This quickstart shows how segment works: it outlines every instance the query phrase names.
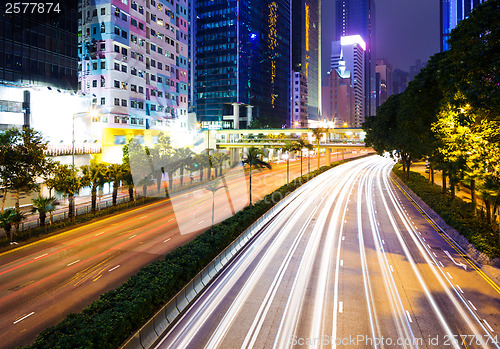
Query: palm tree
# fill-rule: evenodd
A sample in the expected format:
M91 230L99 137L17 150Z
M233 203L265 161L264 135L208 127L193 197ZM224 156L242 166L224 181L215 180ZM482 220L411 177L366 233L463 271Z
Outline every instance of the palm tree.
M193 157L195 164L199 165L198 166L197 168L200 172L200 182L203 181L204 169L205 168L209 168L209 159L207 155L202 153L203 154L195 154ZM210 177L210 176L211 175L207 176Z
M289 183L289 157L290 157L289 153L294 151L298 151L301 149L296 141L291 141L287 140L284 142L284 146L282 148L287 154L287 186Z
M214 166L215 172L215 177L221 176L222 174L222 167L225 161L229 159L229 157L226 153L216 152L211 155L212 165Z
M266 167L270 169L272 168L270 164L261 160L258 155L261 155L262 151L256 148L249 148L247 156L248 157L241 162L244 164L248 164L249 166L249 196L250 206L252 206L252 167L256 167L254 168L259 169Z
M11 232L14 214L15 214L15 210L12 208L7 208L7 209L0 213L0 228L2 228L5 230L6 234L10 234L11 239L10 239L12 243L12 232Z
M89 165L84 165L80 167L82 174L82 186L91 186L91 208L92 212L96 211L97 195L97 189L99 188L107 182L107 169L105 164L99 163L94 159L92 159Z
M33 199L32 200L33 205L32 210L33 213L38 212L39 214L40 224L41 226L45 226L46 214L55 210L56 206L58 203L54 197L43 197L39 195L37 198ZM52 220L50 222L52 225Z
M125 177L125 173L123 164L111 164L107 166L107 168L106 175L109 180L113 182L112 203L113 206L116 205L117 201L118 188L121 180Z
M212 218L211 231L211 235L213 235L214 215L214 210L215 194L218 190L223 188L226 187L225 185L219 186L221 180L220 179L216 179L214 180L210 180L204 188L209 191L212 192Z
M319 144L320 146L320 140L323 134L325 134L329 131L328 130L327 128L323 128L317 127L319 128L314 128L312 129L313 133L313 135L316 139L317 145L318 163L318 170L320 166L320 149Z
M81 178L78 174L78 170L70 165L61 164L57 164L55 172L56 172L54 183L54 189L64 194L68 195L69 205L69 210L68 214L73 220L75 211L74 202L74 197L81 187Z
M189 167L193 153L189 148L185 147L186 148L178 148L174 150L174 152L177 158L178 167L180 176L180 184L182 187L183 183L183 180L184 170Z
M301 166L300 164L301 170L301 178L303 175L302 168L303 154L303 150L306 149L309 151L314 149L313 145L308 142L308 141L301 138L298 141L297 139L297 144L300 149L301 155ZM310 171L310 158L308 153L308 174Z

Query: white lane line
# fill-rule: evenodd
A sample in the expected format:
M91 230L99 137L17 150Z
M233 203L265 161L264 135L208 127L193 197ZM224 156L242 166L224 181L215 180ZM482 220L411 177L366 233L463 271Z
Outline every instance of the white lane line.
M423 237L422 236L423 241L425 241L427 240Z
M138 235L136 234L133 235L127 239L132 239L134 237Z
M345 240L345 236L344 237L343 235L342 240Z
M447 276L448 275L450 279L454 279L453 278L449 272L447 272Z
M412 323L412 319L408 310L406 310L406 314L410 323Z
M468 303L472 306L473 309L477 311L477 309L471 301L469 299Z
M67 264L67 266L70 266L75 264L79 262L81 260L77 260L71 263Z
M97 234L94 236L98 236L104 234L104 232L102 232Z
M347 220L345 220L344 223L347 223Z
M120 267L120 265L118 265L113 268L107 271L109 271L110 272Z
M21 321L34 314L36 312L32 312L27 315L19 319L12 323L15 324L16 324Z
M34 258L34 260L41 258L48 255L48 253L46 253L44 254Z
M430 245L428 243L427 245L429 249L432 249Z
M491 332L495 332L491 327L488 322L484 319L483 320L483 321L488 328Z
M461 293L464 294L463 290L457 285L456 286Z
M173 218L169 220L167 221L170 222L174 220L174 218Z
M204 222L203 220L199 222L198 225Z
M437 259L437 256L435 252L432 252L435 258L436 257Z
M149 216L146 216L148 215L144 216L138 219L141 220L146 218Z
M341 301L339 301L339 306L338 311L339 313L343 313L343 302Z
M382 240L382 243L385 244L385 242L386 241Z
M440 260L439 263L442 268L444 268L444 266L442 262Z
M390 265L391 272L395 273L394 272L394 270L392 265Z
M343 267L343 260L340 260L340 266Z
M169 241L170 240L172 239L170 238L167 239L163 241L164 243Z
M467 266L464 264L460 262L455 261L455 260L447 250L443 250L444 253L452 260L454 264L458 266L464 268L467 272Z

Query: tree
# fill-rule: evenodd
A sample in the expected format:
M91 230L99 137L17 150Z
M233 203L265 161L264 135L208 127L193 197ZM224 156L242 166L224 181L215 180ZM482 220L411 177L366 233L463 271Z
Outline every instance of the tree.
M242 162L244 164L248 164L249 166L249 198L250 206L252 206L252 167L256 167L255 168L260 170L260 169L265 167L271 169L272 167L269 163L262 161L259 157L260 154L261 156L262 151L256 148L249 148L247 156Z
M215 177L221 176L222 174L222 167L225 161L226 161L230 158L227 154L219 152L214 152L210 157L211 160L215 170Z
M283 148L281 149L287 153L287 186L289 183L289 162L290 152L300 151L300 147L297 141L293 141L285 140Z
M73 221L75 213L74 197L81 187L81 179L77 169L70 165L61 164L57 164L56 167L55 184L54 189L68 196L69 202L69 210L68 214L69 214Z
M32 206L32 211L33 213L38 212L39 214L40 224L41 226L45 226L45 222L47 213L50 212L54 211L58 203L54 197L43 197L39 195L36 199L32 199L33 208ZM52 225L52 220L51 223Z
M193 153L189 148L185 147L183 148L177 148L174 150L175 156L177 160L177 167L179 170L180 180L180 184L182 187L183 183L183 180L184 170L188 168L192 160Z
M106 164L99 163L94 159L92 159L89 165L84 165L80 167L82 174L82 186L89 186L91 189L91 208L92 212L96 211L97 196L97 192L98 188L100 188L108 181Z
M10 237L11 243L13 239L12 234L12 229L13 219L16 212L13 208L8 208L0 213L0 228L2 228L5 230L6 234L10 234Z
M313 128L312 131L317 143L318 164L318 170L320 167L320 140L323 134L325 134L329 131L328 130L327 128L323 128L317 127L319 128Z
M125 173L123 164L111 164L107 166L106 171L106 176L109 180L113 182L112 202L113 206L116 205L117 201L118 188L120 184L120 181L125 177L126 173Z
M221 180L219 179L215 179L209 181L204 188L209 191L212 192L212 216L211 231L211 235L213 235L214 216L215 200L215 194L218 190L223 188L226 187L225 185L219 186Z
M195 154L193 157L193 164L197 166L197 170L199 170L200 176L200 182L203 181L204 171L205 168L209 168L209 159L207 155L205 154Z

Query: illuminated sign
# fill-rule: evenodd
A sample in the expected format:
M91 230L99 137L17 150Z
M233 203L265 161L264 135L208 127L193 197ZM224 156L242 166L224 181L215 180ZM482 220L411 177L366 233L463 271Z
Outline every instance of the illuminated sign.
M305 4L305 28L306 26L305 35L306 35L305 42L306 46L305 44L306 51L308 51L310 50L309 46L310 26L310 8L308 4L306 2Z
M360 35L354 35L350 36L345 36L341 37L341 46L357 44L360 45L363 50L366 50L366 45L364 41L361 37Z
M277 2L272 2L269 6L269 17L268 15L269 22L268 29L269 27L268 38L269 42L268 45L271 62L271 81L272 89L271 98L272 108L275 108L275 102L276 94L274 93L275 89L276 68L276 64L275 60L277 55L276 49L278 45L277 40Z

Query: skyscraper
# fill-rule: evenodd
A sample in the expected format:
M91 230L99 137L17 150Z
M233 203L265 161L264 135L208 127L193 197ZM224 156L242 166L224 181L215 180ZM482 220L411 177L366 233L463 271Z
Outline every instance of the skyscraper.
M242 0L238 1L214 0L196 2L197 19L196 24L196 59L197 117L203 124L213 123L227 127L240 128L238 120L253 119L263 124L279 127L289 121L291 68L290 53L290 17L291 5L290 0Z
M0 6L0 80L33 86L50 86L61 89L72 90L77 90L77 35L78 31L77 12L77 1L72 1L52 2L50 9L48 3L33 13L21 11L16 12L11 9L9 14L4 1Z
M376 101L375 60L376 56L375 51L375 5L374 0L336 0L336 40L340 40L342 36L360 35L363 40L366 44L365 59L365 107L365 116L371 115L375 115Z
M376 102L377 107L383 104L388 98L392 93L392 65L388 63L386 59L376 59L376 71L378 78L378 83L379 81L377 92L378 90L377 97L377 104Z
M292 0L292 68L294 72L298 72L304 75L307 84L308 98L307 114L310 119L318 119L320 115L321 67L320 63L321 47L320 43L321 35L321 0Z
M459 22L464 19L468 17L472 11L474 7L486 1L487 0L440 0L440 31L441 41L440 39L441 52L445 51L449 49L447 42L452 29L454 29Z
M188 5L186 0L172 2L164 0L134 0L130 1L106 0L97 2L83 1L80 9L79 62L79 88L81 92L95 95L93 103L101 115L100 120L111 134L107 139L114 139L114 143L118 145L124 142L125 134L124 129L141 131L132 134L143 134L142 129L164 129L170 120L187 114L188 78Z
M329 104L342 103L350 103L350 106L334 106L332 110L348 110L350 114L340 115L333 115L335 119L339 119L342 123L347 122L349 127L360 127L365 118L366 99L364 94L366 81L365 76L365 59L366 45L360 35L342 36L340 42L332 42L332 70L329 75L330 85L341 84L345 85L345 79L349 79L350 90L348 94L353 96L345 100L336 98L334 103ZM338 78L332 75L338 73Z

